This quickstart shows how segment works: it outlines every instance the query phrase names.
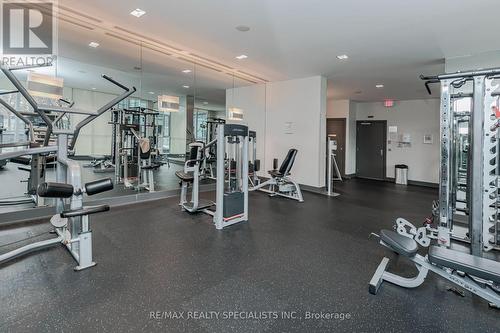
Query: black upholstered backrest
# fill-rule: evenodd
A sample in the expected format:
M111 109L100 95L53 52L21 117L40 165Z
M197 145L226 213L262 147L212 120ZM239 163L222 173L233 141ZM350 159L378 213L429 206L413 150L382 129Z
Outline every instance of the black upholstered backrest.
M195 165L196 163L196 161L193 161L198 159L198 150L200 147L196 145L192 145L190 148L189 160L193 160L192 162L188 163L188 166L191 167Z
M289 150L285 158L280 167L279 172L280 173L284 175L287 175L290 171L293 165L296 156L298 151L296 151L298 150L293 148Z

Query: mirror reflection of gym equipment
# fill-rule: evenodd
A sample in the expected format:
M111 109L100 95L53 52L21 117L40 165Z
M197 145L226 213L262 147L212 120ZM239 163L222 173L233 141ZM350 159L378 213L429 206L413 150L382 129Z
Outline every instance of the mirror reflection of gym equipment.
M0 332L424 332L495 332L500 330L500 49L497 45L500 0L393 1L386 3L364 0L355 3L342 1L150 1L0 0L0 229Z

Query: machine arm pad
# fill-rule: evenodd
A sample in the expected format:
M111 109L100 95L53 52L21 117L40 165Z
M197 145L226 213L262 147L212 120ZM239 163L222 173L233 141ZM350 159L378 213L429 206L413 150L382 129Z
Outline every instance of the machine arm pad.
M88 196L111 190L114 188L111 178L105 178L99 180L93 181L85 184L85 190Z
M39 185L37 192L40 197L55 198L68 198L72 196L74 192L74 189L72 185L63 183L46 182Z

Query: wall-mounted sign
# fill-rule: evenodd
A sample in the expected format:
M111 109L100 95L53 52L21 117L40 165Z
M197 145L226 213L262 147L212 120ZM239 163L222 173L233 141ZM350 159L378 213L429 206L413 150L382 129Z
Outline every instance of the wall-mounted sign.
M160 95L158 97L158 110L161 112L179 112L180 108L180 99L178 96Z
M292 122L285 122L285 131L284 129L285 134L293 134L294 132L294 123Z
M63 96L63 78L43 74L39 74L34 72L29 72L28 76L27 85L28 90L31 95L36 96L60 100Z
M426 144L433 144L433 135L431 134L424 134L423 139L423 143Z
M231 107L233 108L228 108L228 116L229 120L231 120L242 121L244 117L244 113L242 109Z

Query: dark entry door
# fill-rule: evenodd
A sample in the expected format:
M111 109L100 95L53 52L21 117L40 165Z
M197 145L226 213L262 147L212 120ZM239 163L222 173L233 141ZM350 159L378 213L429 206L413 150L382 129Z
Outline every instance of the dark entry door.
M336 160L340 171L343 177L345 174L345 153L346 131L346 118L334 118L332 119L327 119L327 136L334 136L337 141L337 149Z
M386 173L386 121L357 121L356 149L356 176L362 178L377 179L381 180L385 179Z

